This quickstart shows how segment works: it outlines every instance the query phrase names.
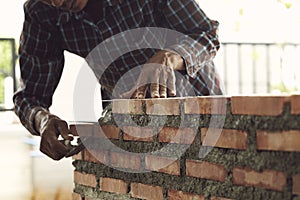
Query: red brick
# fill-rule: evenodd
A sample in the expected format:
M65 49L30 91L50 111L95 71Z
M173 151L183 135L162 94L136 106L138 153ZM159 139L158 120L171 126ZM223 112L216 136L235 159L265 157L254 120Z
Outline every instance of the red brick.
M300 95L293 95L289 98L291 98L291 114L300 114Z
M75 171L74 174L74 182L79 184L82 185L93 187L96 187L97 184L96 177L94 174L86 174L79 172Z
M180 104L182 100L181 98L163 98L159 99L149 99L145 100L146 104L146 113L152 115L180 115Z
M122 129L124 133L124 140L135 141L141 141L150 142L154 141L154 135L153 128L149 128L137 126L136 127L132 126L126 126L122 128Z
M201 195L195 194L187 193L180 191L172 190L168 190L168 200L205 200L205 197Z
M145 157L145 168L149 170L166 173L174 175L180 175L180 161L176 158L174 158L162 157L158 156L149 155Z
M94 136L100 138L107 137L105 138L114 139L119 139L120 132L120 128L116 126L110 125L104 125L100 127L99 125L98 125L94 127Z
M101 126L102 131L103 131L107 138L112 139L119 139L120 132L120 128L116 126L110 125L103 125L105 126Z
M106 164L110 163L109 162L109 155L108 151L95 150L91 149L85 149L84 152L84 160L90 162Z
M237 96L231 98L231 110L232 114L256 115L263 116L277 116L282 114L284 104L289 101L289 98L285 96Z
M185 128L167 127L161 127L158 136L159 142L171 143L188 144L192 144L194 141L196 134L196 130L193 128Z
M201 128L201 137L202 145L205 146L211 146L224 148L241 149L246 149L247 147L247 132L239 130L227 129L206 128Z
M112 111L113 113L126 114L142 114L143 112L142 106L143 104L143 100L131 99L120 99L116 100L113 100L112 107Z
M230 199L221 197L211 197L210 200L232 200L234 199Z
M72 156L72 159L75 160L82 160L82 152L79 152L79 153Z
M76 193L72 193L72 200L82 200L82 198L80 194Z
M132 197L137 198L149 200L163 200L163 192L162 187L157 186L147 185L139 183L131 183L131 195Z
M188 160L186 162L186 175L189 176L200 178L207 179L224 182L227 176L227 172L224 166L217 164L212 163L204 161Z
M300 174L296 174L298 175L294 175L293 178L293 194L295 194L300 195Z
M93 134L93 129L94 123L81 123L79 124L71 124L70 127L70 131L71 131L73 135L78 136L92 136Z
M184 102L184 112L187 114L226 114L227 108L227 102L231 101L229 97L219 96L211 97L205 96L201 96L203 97L196 97L186 98Z
M101 178L100 181L100 190L104 191L109 192L120 194L127 194L127 183L125 181L117 179L109 178Z
M265 150L286 151L300 151L300 131L298 130L291 130L287 131L277 132L257 131L257 148L260 150Z
M111 163L111 164L113 167L122 168L135 170L139 170L141 166L141 158L138 156L133 154L127 153L121 153L111 152L111 157L110 155Z
M277 171L273 170L266 170L262 172L257 172L253 170L244 168L234 168L233 171L233 183L237 185L251 186L274 190L279 191L283 191L286 185L286 175L282 172Z

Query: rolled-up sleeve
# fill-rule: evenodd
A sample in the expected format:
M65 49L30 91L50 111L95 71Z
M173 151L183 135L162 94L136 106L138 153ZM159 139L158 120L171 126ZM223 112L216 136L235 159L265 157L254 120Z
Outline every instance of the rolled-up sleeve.
M63 50L60 47L60 43L56 38L54 29L50 30L51 25L46 24L50 22L43 21L42 15L43 11L39 4L31 2L35 1L29 1L24 4L25 18L22 33L20 38L19 55L19 59L21 78L19 90L14 95L13 100L15 105L14 109L21 122L29 131L31 133L35 135L39 135L34 128L34 119L36 112L42 109L48 109L52 103L52 97L60 79L62 73L64 62Z
M161 11L168 24L167 23L168 28L179 31L179 32L184 34L184 36L178 39L178 43L169 47L171 49L177 52L184 58L187 72L190 77L195 78L199 70L214 58L220 46L217 32L219 24L218 22L210 19L208 17L194 0L163 0L162 2L163 6Z

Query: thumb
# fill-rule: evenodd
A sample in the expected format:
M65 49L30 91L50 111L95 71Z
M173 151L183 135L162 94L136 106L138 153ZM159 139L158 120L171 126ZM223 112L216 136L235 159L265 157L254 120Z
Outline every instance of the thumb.
M57 129L59 133L59 135L61 135L63 139L67 140L71 140L69 141L73 140L73 136L71 135L73 135L69 128L67 123L65 121L61 120L57 121Z

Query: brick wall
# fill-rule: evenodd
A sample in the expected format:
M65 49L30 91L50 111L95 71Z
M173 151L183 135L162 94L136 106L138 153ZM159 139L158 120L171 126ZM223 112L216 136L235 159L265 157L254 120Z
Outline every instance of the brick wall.
M77 131L81 138L93 138L86 143L87 149L73 157L75 188L74 186L73 200L102 199L151 199L158 200L162 199L175 200L239 200L300 200L300 96L294 96L252 96L230 97L203 97L137 100L117 100L113 102L112 110L107 112L106 116L99 119L99 124L82 124L72 125L72 129Z

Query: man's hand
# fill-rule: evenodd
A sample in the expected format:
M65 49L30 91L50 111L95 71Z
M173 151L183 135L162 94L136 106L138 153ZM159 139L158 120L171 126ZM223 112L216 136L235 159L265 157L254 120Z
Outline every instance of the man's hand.
M42 152L51 158L55 160L59 160L63 158L69 151L69 149L62 143L57 139L60 135L66 140L72 140L73 138L66 122L44 110L39 110L41 111L38 111L35 117L35 126L36 130L40 133L41 137L40 147L40 151Z
M145 63L141 72L137 80L136 86L129 91L121 95L121 98L131 98L140 99L145 98L146 94L147 87L151 88L150 89L150 94L151 98L165 98L170 95L171 97L176 96L176 88L175 84L176 80L174 70L185 70L183 58L178 54L174 52L163 50L158 52Z

